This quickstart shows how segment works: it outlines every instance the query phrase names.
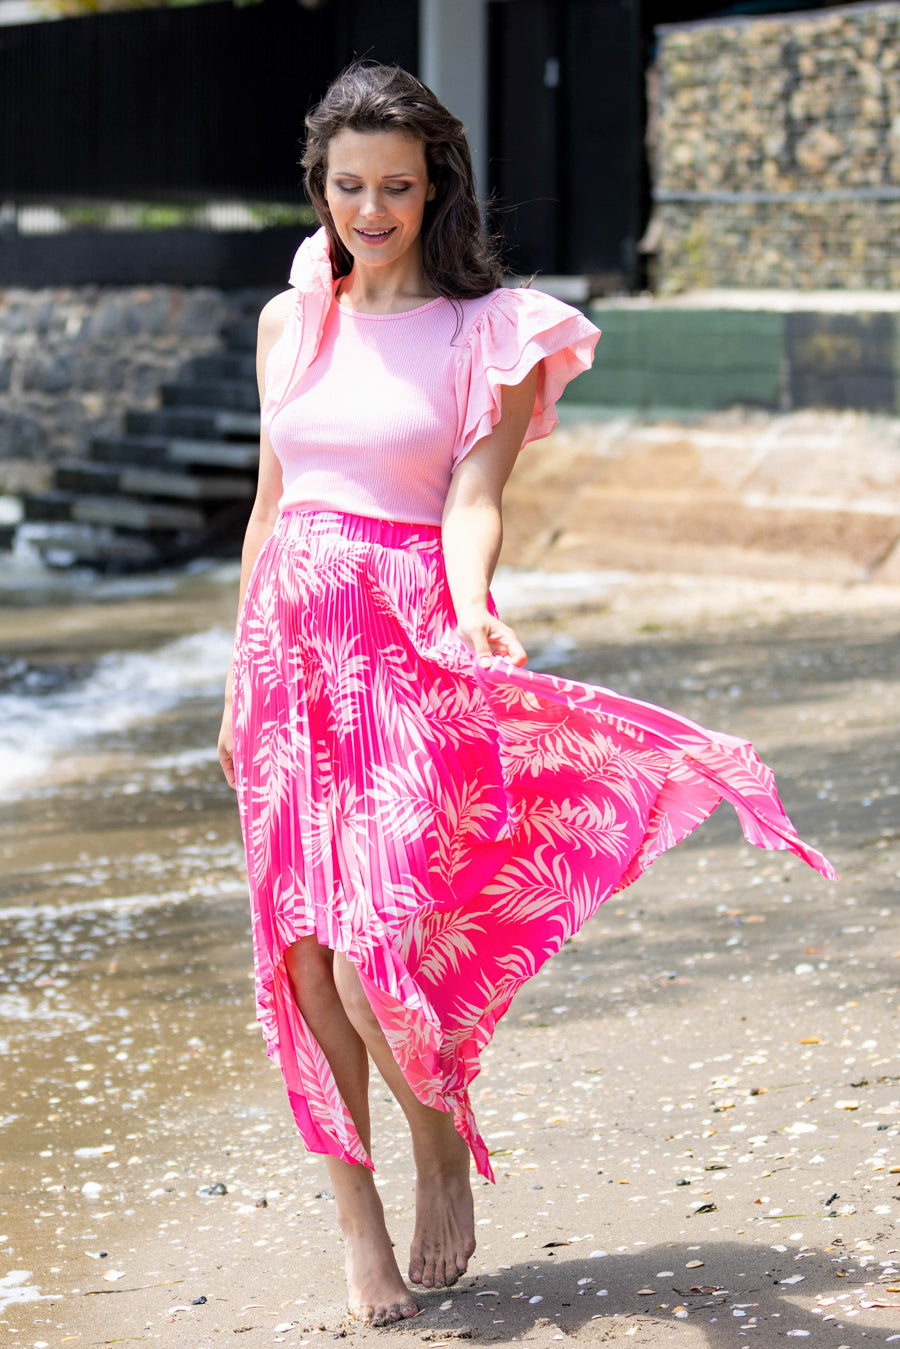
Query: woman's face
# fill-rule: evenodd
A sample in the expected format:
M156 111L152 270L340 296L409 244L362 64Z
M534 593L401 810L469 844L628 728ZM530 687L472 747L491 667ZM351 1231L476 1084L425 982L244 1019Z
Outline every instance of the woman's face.
M367 267L394 264L413 248L418 251L425 202L434 198L434 187L429 183L423 142L397 132L361 132L344 128L329 142L324 194L338 235L355 261Z

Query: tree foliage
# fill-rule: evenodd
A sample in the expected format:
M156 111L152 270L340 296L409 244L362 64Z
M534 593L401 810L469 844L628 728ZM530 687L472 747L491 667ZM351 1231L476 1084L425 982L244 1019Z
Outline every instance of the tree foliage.
M212 2L210 0L38 0L38 8L45 13L57 17L69 17L113 12L121 10L149 9L183 7ZM230 0L237 5L257 3L260 0Z

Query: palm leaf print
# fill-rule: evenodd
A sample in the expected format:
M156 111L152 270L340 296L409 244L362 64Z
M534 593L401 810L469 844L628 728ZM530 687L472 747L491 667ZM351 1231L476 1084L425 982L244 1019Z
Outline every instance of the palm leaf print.
M615 805L610 801L597 802L590 800L555 799L551 797L538 799L530 804L518 827L518 834L529 844L536 838L570 848L584 848L591 857L602 853L624 859L631 851L629 820L621 817Z
M397 1062L419 1100L452 1112L483 1176L493 1172L467 1096L482 1051L517 990L577 931L609 894L633 882L659 854L685 837L725 798L733 804L749 841L771 849L789 848L829 876L827 861L798 839L779 801L773 776L746 742L716 734L673 713L604 689L495 662L481 670L456 634L437 529L324 512L287 512L257 558L245 596L234 652L235 746L238 798L248 866L259 1017L270 1053L281 1067L298 1127L308 1147L369 1165L327 1061L300 1014L286 979L282 954L295 940L310 935L354 962Z

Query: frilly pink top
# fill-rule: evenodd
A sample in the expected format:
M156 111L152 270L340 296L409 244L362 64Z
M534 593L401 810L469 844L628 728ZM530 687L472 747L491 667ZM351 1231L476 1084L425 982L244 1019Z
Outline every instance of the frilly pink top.
M578 311L534 289L499 289L473 300L451 301L441 297L410 311L388 315L351 312L336 302L326 235L323 228L299 247L289 277L296 294L282 334L270 352L266 367L262 422L283 470L282 508L316 508L419 524L439 525L453 469L500 419L500 386L517 384L536 366L540 366L535 406L523 443L546 436L557 423L555 405L567 382L590 366L599 331Z

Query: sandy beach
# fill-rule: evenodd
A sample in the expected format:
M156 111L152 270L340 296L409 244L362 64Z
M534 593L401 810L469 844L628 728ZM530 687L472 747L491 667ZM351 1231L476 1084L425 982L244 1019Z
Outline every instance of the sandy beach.
M486 1055L473 1097L499 1181L475 1184L478 1252L456 1288L424 1294L422 1314L395 1330L361 1328L344 1313L341 1245L323 1165L301 1150L277 1070L267 1063L254 1017L242 851L233 799L214 761L220 683L234 617L237 572L231 563L153 580L9 587L0 616L4 785L0 895L0 1330L10 1347L145 1343L182 1347L399 1343L445 1349L459 1342L703 1347L803 1339L820 1349L900 1342L900 1101L897 888L900 875L898 586L867 573L834 575L801 558L791 576L767 574L756 547L751 564L637 570L571 546L562 567L500 578L498 597L525 637L535 664L669 706L707 725L751 739L773 769L798 830L830 856L842 878L830 885L793 858L749 848L727 808L629 890L608 903L519 996ZM400 1112L374 1084L376 1169L401 1261L411 1233L412 1180Z

